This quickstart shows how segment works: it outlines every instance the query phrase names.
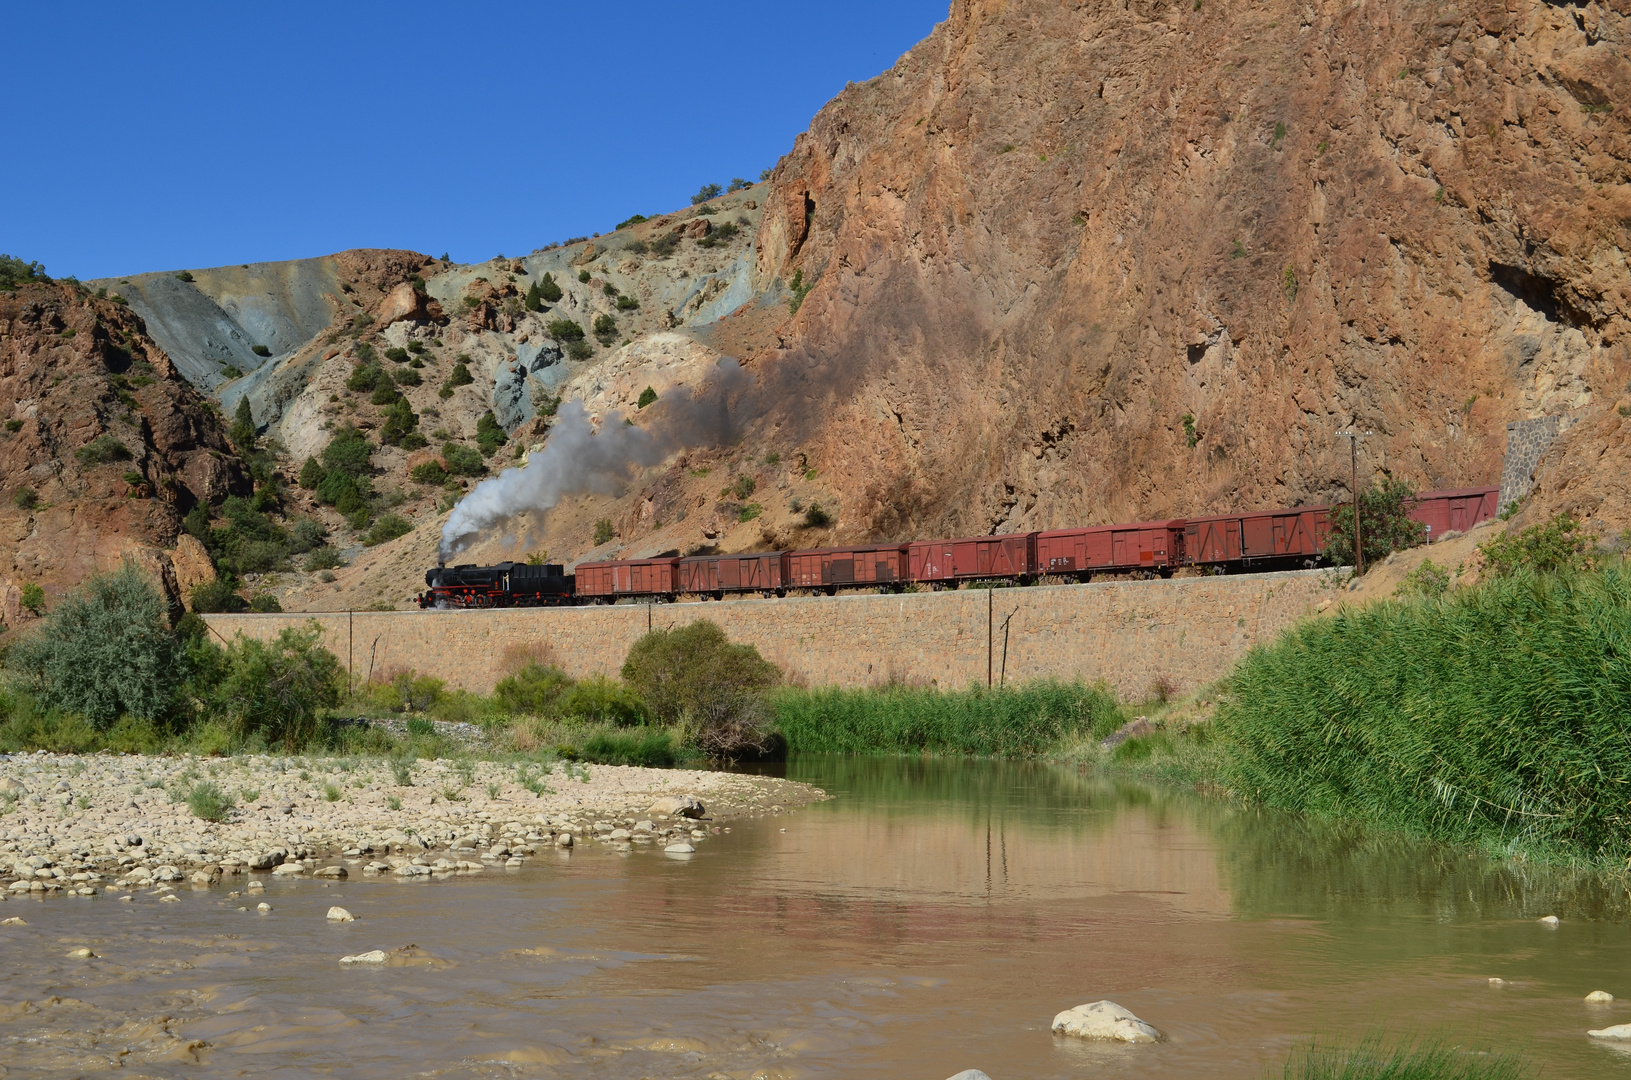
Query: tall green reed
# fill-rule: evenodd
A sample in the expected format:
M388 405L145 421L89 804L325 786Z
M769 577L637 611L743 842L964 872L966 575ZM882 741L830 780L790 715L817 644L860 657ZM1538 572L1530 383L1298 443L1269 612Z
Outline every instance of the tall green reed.
M1600 571L1563 576L1515 575L1435 599L1390 602L1302 624L1271 645L1253 650L1237 667L1218 717L1225 752L1224 780L1242 796L1271 806L1372 822L1457 842L1593 862L1624 862L1631 853L1631 572L1619 563Z
M1046 752L1064 737L1080 733L1107 734L1121 722L1121 711L1113 695L1103 686L1038 680L1005 688L974 687L963 691L942 691L932 688L896 686L873 689L782 689L773 696L776 723L792 752L875 753L920 752L961 755L1032 756Z

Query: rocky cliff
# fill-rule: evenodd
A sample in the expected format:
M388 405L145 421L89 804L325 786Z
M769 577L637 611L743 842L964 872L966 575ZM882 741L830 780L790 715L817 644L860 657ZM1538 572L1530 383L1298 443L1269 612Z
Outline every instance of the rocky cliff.
M774 172L756 254L760 279L813 284L781 346L763 357L760 378L798 408L775 410L843 491L850 535L985 532L1345 498L1350 487L1345 427L1376 432L1361 448L1362 479L1386 472L1427 488L1496 481L1507 420L1580 408L1627 382L1627 139L1626 5L1521 3L1075 3L957 0L947 21L887 72L838 95Z
M225 435L217 409L182 378L166 353L147 334L142 320L126 306L71 284L39 283L0 293L0 400L7 402L0 437L0 529L6 549L0 566L0 633L28 623L36 614L24 605L23 586L40 586L48 610L55 598L93 572L114 568L128 555L146 567L178 606L188 586L212 573L200 546L179 534L182 515L195 506L249 493L249 478Z

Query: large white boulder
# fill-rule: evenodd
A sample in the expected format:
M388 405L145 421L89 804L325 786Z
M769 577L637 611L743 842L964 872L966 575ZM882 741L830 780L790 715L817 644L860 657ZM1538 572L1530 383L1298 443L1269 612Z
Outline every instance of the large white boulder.
M1162 1039L1161 1033L1125 1008L1111 1001L1101 1000L1061 1012L1053 1019L1052 1028L1054 1032L1088 1039L1143 1043L1157 1042Z
M1618 1040L1631 1040L1631 1024L1621 1024L1602 1029L1588 1030L1588 1036L1601 1039Z

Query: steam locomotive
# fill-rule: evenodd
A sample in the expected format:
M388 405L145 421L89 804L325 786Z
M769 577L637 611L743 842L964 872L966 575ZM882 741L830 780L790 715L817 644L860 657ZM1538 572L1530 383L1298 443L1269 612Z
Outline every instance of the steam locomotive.
M438 566L425 574L426 592L417 598L421 607L556 606L574 604L574 575L566 574L563 564L534 564L507 562L489 566L463 564L450 567Z
M1318 506L950 540L930 540L794 551L659 557L579 563L571 575L559 564L502 563L488 567L466 564L429 570L419 606L465 608L616 603L619 599L672 600L684 595L720 600L728 594L782 596L795 592L832 595L844 588L897 592L909 586L938 590L984 580L1084 582L1098 575L1168 576L1182 567L1200 567L1219 573L1317 566L1325 550L1330 530L1330 506ZM1497 514L1497 487L1421 493L1410 515L1425 525L1429 541L1470 527Z

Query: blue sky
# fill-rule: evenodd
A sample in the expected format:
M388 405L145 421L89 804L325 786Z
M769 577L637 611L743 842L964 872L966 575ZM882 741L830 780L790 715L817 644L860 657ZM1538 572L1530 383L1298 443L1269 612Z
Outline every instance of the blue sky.
M818 5L784 3L368 4L342 3L7 4L3 54L10 93L9 167L0 170L0 252L40 261L53 276L95 277L319 255L352 247L403 247L468 261L528 251L551 241L608 229L629 215L675 209L704 183L756 177L788 149L816 111L846 84L879 74L946 17L948 0L830 0Z

